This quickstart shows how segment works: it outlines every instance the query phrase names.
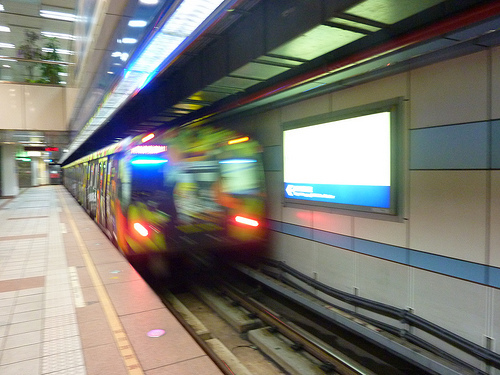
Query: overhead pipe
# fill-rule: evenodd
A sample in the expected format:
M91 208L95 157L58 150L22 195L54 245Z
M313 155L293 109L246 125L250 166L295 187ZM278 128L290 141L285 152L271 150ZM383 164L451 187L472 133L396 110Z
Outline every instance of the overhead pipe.
M282 82L249 95L226 105L206 117L230 111L234 109L274 95L331 74L336 71L343 69L394 51L412 46L429 40L485 20L500 14L500 2L496 1L495 2L476 7L421 29L417 30L383 43L379 45L356 53L350 56L337 61L331 62L324 66L291 78Z

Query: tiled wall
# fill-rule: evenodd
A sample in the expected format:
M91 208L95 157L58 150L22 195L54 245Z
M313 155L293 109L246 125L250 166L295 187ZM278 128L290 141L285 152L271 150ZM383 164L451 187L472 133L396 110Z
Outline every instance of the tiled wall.
M5 99L0 108L0 129L33 130L44 130L65 131L75 102L77 90L64 87L14 84L0 83L0 97Z
M241 128L259 138L265 149L265 163L269 197L269 216L272 228L273 256L333 287L402 308L411 307L416 314L481 345L486 344L485 336L492 337L495 344L500 338L500 314L493 314L500 306L500 50L496 48L443 62L301 102L243 119L240 124ZM281 125L289 121L358 106L397 97L404 97L404 207L401 222L338 213L288 207L282 205L281 144ZM500 352L500 345L496 345L495 351Z

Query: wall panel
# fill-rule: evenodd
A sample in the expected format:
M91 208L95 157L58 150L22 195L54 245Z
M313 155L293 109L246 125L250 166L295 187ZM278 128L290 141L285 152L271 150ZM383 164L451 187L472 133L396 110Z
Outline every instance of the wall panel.
M361 238L403 247L407 247L407 222L397 222L371 219L359 217L354 217L354 236L357 238Z
M345 109L390 99L397 97L402 97L407 98L408 89L407 82L408 73L398 75L385 78L372 82L339 91L331 94L331 110L334 111Z
M487 321L487 288L480 285L421 270L416 270L414 280L414 312L418 315L478 344L484 344L483 337Z
M487 186L487 171L411 171L410 204L410 248L423 251L478 263L483 263L485 258Z
M360 296L366 298L401 308L407 308L409 304L409 278L408 267L396 264L371 257L358 256L357 272L356 278Z
M2 99L2 105L0 105L0 129L25 129L24 104L24 86L13 84L0 84L0 96Z
M410 91L411 109L411 128L417 128L450 124L483 121L488 119L488 52L484 51L417 69L411 72L411 87Z
M281 119L283 123L294 120L301 119L307 117L316 115L326 113L330 111L330 100L328 95L322 95L322 96L310 99L281 108Z
M60 87L30 86L25 86L25 104L26 130L54 130L61 131L66 130L64 96L64 88Z
M317 280L322 283L328 285L335 285L335 288L348 293L354 293L354 287L356 286L355 273L355 268L356 254L353 252L322 244L316 244L317 258L317 262L315 265L314 270L317 274Z
M490 240L489 244L490 248L490 265L497 267L500 267L500 170L496 170L491 172L491 201L490 224Z
M348 236L352 235L353 227L352 222L352 218L346 215L343 215L325 212L319 211L313 211L313 228L318 229L324 231L332 232Z
M496 47L491 50L491 72L492 76L491 87L491 104L492 118L496 119L500 118L500 47Z

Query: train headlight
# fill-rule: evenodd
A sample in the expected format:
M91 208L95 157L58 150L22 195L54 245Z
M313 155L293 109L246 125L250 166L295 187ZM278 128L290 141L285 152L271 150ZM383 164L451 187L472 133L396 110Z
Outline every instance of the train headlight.
M138 223L134 223L133 226L136 231L142 236L144 237L148 236L149 232L148 232L147 228L145 228L142 224Z
M241 224L246 225L253 227L257 227L259 226L259 222L256 220L242 216L236 216L235 219L236 222Z

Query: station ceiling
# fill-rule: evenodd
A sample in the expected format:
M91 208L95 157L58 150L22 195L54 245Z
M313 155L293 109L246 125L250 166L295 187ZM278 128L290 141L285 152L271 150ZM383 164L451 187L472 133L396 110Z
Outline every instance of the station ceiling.
M449 58L479 51L500 44L500 1L460 0L240 0L226 2L227 9L215 18L172 59L151 82L127 101L64 161L70 161L127 136L199 121L205 121L273 108L306 97L310 97ZM94 53L89 68L77 75L87 86L82 89L72 123L75 134L83 128L103 99L116 85L116 77L125 75L126 64L116 65L118 51L133 56L144 47L160 22L167 17L174 1L165 1L147 9L148 26L131 37L127 22L136 18L142 9L136 0L115 2L105 19L108 25L102 29L103 39L93 42ZM135 44L120 43L125 37L137 39ZM62 0L42 0L48 3L66 3Z

